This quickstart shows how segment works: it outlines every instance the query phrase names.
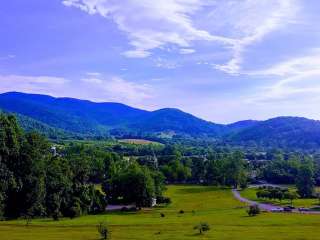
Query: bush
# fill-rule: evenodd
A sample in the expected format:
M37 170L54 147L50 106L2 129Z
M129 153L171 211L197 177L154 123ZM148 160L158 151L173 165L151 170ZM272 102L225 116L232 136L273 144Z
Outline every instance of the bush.
M127 207L122 207L121 210L123 212L125 212L129 210Z
M122 207L120 211L125 212L134 212L138 211L138 208L136 207L128 207L130 208L126 207Z
M169 197L159 196L157 198L157 204L170 204L171 203L171 199Z
M259 214L260 214L261 210L260 212L260 209L258 205L251 205L247 211L248 215L251 216L255 216Z
M202 223L201 223L195 226L194 229L198 230L200 234L204 234L202 233L210 230L210 227L208 223L204 222Z
M59 210L57 209L52 213L52 217L54 221L59 221L59 219L61 216L61 214Z
M128 210L132 212L134 212L138 211L138 208L136 207L130 207Z
M82 213L82 209L80 203L80 199L78 198L73 198L72 201L68 207L62 212L63 216L68 217L72 219L76 217L79 217Z
M77 204L73 206L69 209L69 213L68 213L70 218L72 219L76 217L79 217L81 214L81 208L79 204Z
M107 240L111 239L111 231L109 229L108 225L104 222L100 222L97 227L98 232L102 240Z

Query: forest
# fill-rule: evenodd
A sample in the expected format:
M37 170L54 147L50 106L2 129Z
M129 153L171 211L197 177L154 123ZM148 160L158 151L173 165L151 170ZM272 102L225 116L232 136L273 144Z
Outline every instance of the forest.
M314 189L320 180L320 173L319 156L294 152L285 152L278 150L262 153L223 148L183 145L178 143L169 145L159 144L152 144L142 145L116 142L112 141L108 142L90 141L86 142L78 141L50 142L47 138L36 132L24 132L13 115L0 114L0 215L2 219L49 217L58 220L62 217L68 217L72 218L82 215L103 213L108 204L135 204L137 209L144 207L151 207L155 198L159 203L171 201L162 196L167 184L192 184L218 186L227 186L235 188L246 188L250 183L265 182L280 184L296 184L297 192L302 198L315 197Z

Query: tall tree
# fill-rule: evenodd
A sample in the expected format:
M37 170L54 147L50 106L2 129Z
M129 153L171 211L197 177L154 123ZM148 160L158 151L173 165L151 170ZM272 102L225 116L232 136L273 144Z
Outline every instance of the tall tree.
M237 152L232 153L227 159L225 167L226 179L226 183L227 185L231 185L235 188L246 185L247 179L247 175L246 162L245 162L243 153L239 151L235 151Z
M301 164L300 168L299 166L296 182L296 186L298 190L299 195L303 198L307 198L312 196L314 192L314 186L315 182L314 177L314 166L312 161L310 158L306 158Z

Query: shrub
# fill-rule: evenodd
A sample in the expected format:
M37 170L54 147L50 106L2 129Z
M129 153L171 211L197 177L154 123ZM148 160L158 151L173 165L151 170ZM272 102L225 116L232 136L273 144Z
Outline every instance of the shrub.
M171 199L169 197L159 196L157 198L157 204L170 204L171 203Z
M139 210L137 207L131 207L127 209L129 210L127 211L134 212L135 212Z
M123 207L122 206L121 211L125 212L129 210L127 207Z
M77 201L76 200L70 208L69 208L65 214L66 217L70 217L72 219L76 217L79 217L81 214L82 210L79 202Z
M32 220L32 216L29 215L25 215L24 218L26 221L26 222L25 226L29 226L29 224L30 224Z
M98 232L102 240L107 240L111 239L111 231L110 231L108 226L107 223L103 222L100 222L97 227Z
M251 216L255 216L259 214L260 214L260 209L258 205L251 205L247 211L248 215Z
M55 212L52 213L52 217L54 221L59 221L59 219L61 215L60 211L57 209L53 211Z
M194 229L198 230L200 234L204 234L202 233L210 230L210 227L208 223L204 222L203 222L199 224L194 227Z

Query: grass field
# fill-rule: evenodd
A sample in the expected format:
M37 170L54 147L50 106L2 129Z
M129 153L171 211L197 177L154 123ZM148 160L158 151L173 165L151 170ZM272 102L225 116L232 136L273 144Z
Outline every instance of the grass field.
M242 191L241 192L241 196L254 201L259 202L271 203L276 205L283 206L291 205L289 200L285 200L287 199L281 201L277 200L271 200L261 199L257 198L256 193L258 189L256 188L248 188ZM319 200L315 198L311 199L297 199L293 201L293 206L297 208L298 207L315 207L319 205ZM291 188L293 187L289 187L289 189Z
M152 141L144 139L120 139L122 140L117 140L122 143L137 144L145 145L152 144L158 145L162 145L164 144L154 141Z
M56 222L49 219L33 220L29 226L25 226L25 221L21 220L15 221L0 222L0 240L41 240L97 240L98 237L95 225L100 221L106 220L110 225L112 232L112 239L149 239L163 239L172 240L179 239L183 240L190 239L248 240L311 240L320 239L320 216L316 215L311 215L275 213L264 213L256 217L248 217L245 210L244 205L233 198L230 189L220 189L212 187L192 186L169 186L166 195L172 198L172 204L166 207L147 210L137 213L112 213L104 215L80 217L72 220L66 219ZM208 222L212 229L203 235L199 235L192 227L200 222ZM179 210L184 210L185 214L179 214ZM165 217L161 218L159 213L164 213Z

